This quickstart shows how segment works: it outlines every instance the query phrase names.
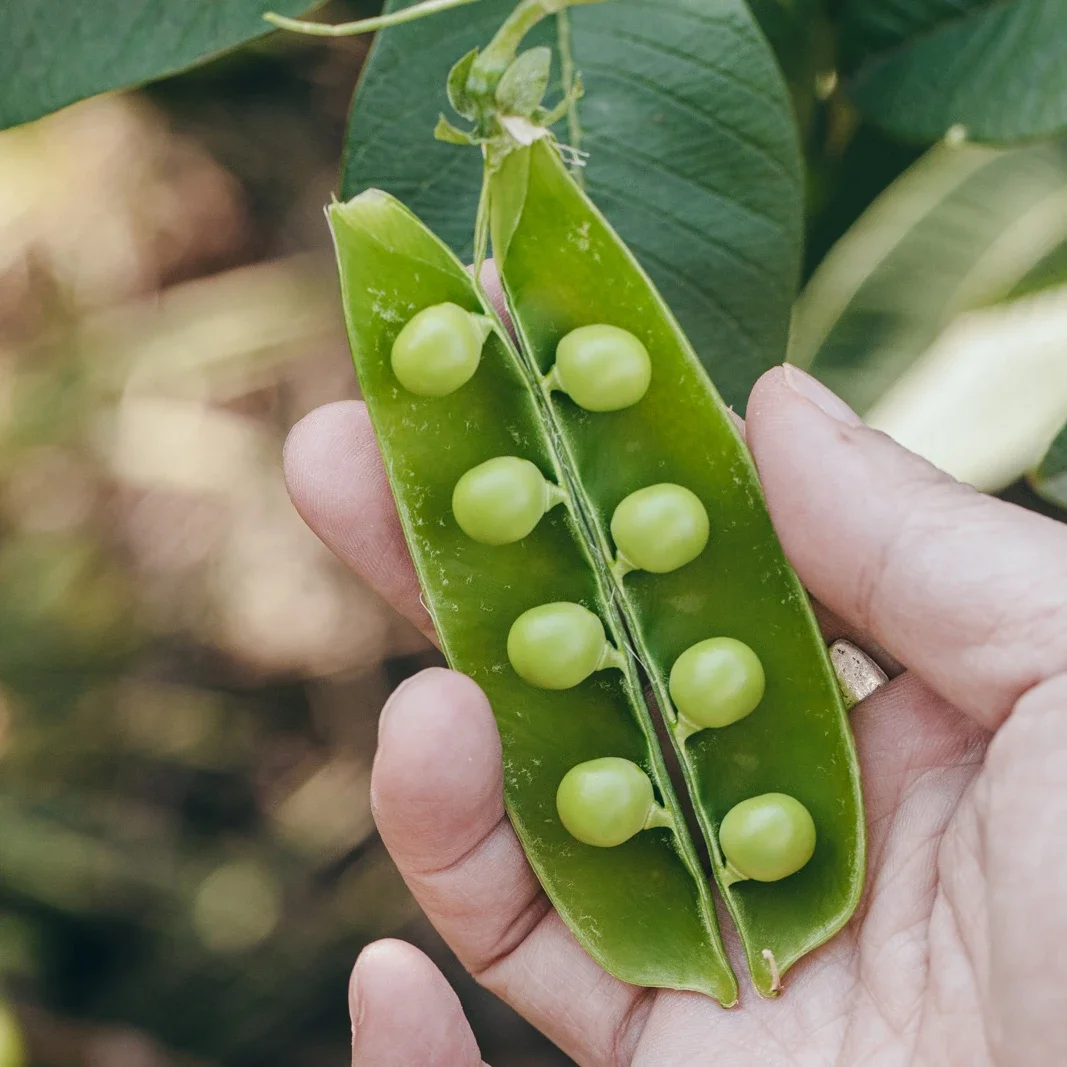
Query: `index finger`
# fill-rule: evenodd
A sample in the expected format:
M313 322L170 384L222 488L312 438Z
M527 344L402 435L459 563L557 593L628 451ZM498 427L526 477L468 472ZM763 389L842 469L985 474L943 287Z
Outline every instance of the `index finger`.
M1026 690L1067 669L1067 526L987 496L957 482L863 423L835 396L804 373L789 367L772 369L756 384L748 410L748 439L760 473L772 518L790 561L811 593L845 619L866 631L943 696L988 729L996 729Z
M423 603L419 586L365 404L357 400L332 403L311 412L292 429L285 447L284 466L289 495L302 518L324 543L380 596L436 643L433 623Z

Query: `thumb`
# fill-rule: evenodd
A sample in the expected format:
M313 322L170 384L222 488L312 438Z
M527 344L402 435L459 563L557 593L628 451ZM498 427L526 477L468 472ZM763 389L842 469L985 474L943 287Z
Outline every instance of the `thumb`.
M419 950L399 940L381 940L370 945L361 952L353 971L349 994L353 1033L352 1056L353 1067L484 1067L473 1034L455 994L433 963Z
M771 370L756 384L748 407L747 438L761 476L770 512L787 555L812 594L844 619L866 631L943 696L990 730L997 728L1024 692L1067 668L1067 526L981 494L957 482L879 432L870 429L836 396L801 370L788 366Z

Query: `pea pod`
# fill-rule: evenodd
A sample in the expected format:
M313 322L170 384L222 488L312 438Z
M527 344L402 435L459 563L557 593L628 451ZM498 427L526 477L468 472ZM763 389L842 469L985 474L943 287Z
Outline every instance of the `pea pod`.
M700 990L729 1005L737 999L736 981L723 952L709 890L663 760L605 570L591 555L594 542L580 508L575 508L537 381L499 327L490 332L480 353L446 346L452 372L430 374L435 388L422 390L419 376L437 349L431 344L420 354L410 332L401 345L401 372L417 391L405 387L393 367L394 343L407 324L418 317L421 338L427 310L447 305L474 316L468 336L484 336L479 324L493 311L482 304L463 266L406 208L383 192L370 191L328 210L340 267L344 308L354 360L424 596L449 663L479 682L492 704L502 738L507 809L529 860L555 906L582 945L610 972L634 984ZM508 636L525 612L561 603L565 615L595 619L583 632L597 652L583 667L580 654L568 688L545 688L525 682L508 657ZM624 822L571 820L577 832L570 833L560 817L571 797L611 794L610 772L621 773ZM486 523L484 501L494 499L499 469L518 471L503 524ZM549 485L539 521L527 466L487 464L503 456L535 464ZM522 648L528 651L552 633L534 628ZM465 533L453 512L454 499L463 522L479 539ZM539 664L516 663L537 680ZM567 780L574 768L606 759Z
M510 153L490 180L492 246L522 348L550 398L550 416L601 561L616 560L609 572L620 610L666 721L711 855L713 871L742 939L753 980L761 994L774 995L787 968L842 927L857 906L864 877L864 822L856 757L845 711L807 595L783 556L764 504L755 470L729 415L669 311L627 248L570 177L548 138ZM640 401L617 410L594 411L553 390L557 348L568 335L591 324L606 324L632 333L651 355L651 381ZM719 828L731 809L754 798L783 794L809 814L817 835L810 860L781 880L757 880L730 866L720 847ZM754 651L764 675L754 711L743 684L716 729L680 718L670 694L670 669L688 649L715 638L731 638ZM688 563L656 572L663 546L632 523L623 523L651 564L637 570L612 534L617 507L632 494L667 484L695 494L708 516L707 544ZM784 846L804 858L808 825L792 807L786 812L800 836Z

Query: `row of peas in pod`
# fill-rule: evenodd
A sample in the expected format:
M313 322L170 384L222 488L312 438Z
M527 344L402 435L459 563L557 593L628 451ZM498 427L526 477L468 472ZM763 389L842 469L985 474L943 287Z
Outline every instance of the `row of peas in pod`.
M601 619L581 604L562 602L529 608L510 626L507 644L508 661L520 677L533 686L554 690L576 687L596 671L624 666L622 655L607 639ZM667 574L693 561L708 545L710 522L701 500L684 486L663 483L635 490L616 506L609 527L616 551L612 572L620 579L633 570ZM559 784L556 799L560 821L579 842L602 847L618 846L641 830L671 823L655 799L650 777L630 761L607 756L572 767ZM749 646L731 637L710 637L685 650L670 669L669 692L678 716L674 731L683 739L703 728L724 728L753 712L764 695L765 681L761 660ZM549 509L568 500L567 493L527 459L506 455L485 461L461 476L452 494L452 511L457 524L473 540L493 547L526 538ZM645 346L632 333L605 323L575 328L558 342L555 362L542 383L546 391L559 390L588 412L618 411L641 401L652 379L652 362ZM802 804L785 794L770 794L741 801L724 818L718 837L732 880L776 881L795 873L810 859L815 847L815 824ZM390 353L393 370L406 389L420 396L448 396L475 374L491 320L447 303L419 311L400 331Z
M484 686L501 730L508 812L535 872L575 936L607 970L633 983L701 990L728 1004L736 1000L736 982L723 951L710 893L663 759L642 684L647 673L711 856L712 871L740 933L757 989L772 995L789 966L848 920L862 884L863 832L854 752L840 699L807 599L780 552L743 444L669 312L628 251L567 173L544 139L510 155L489 182L493 248L520 345L514 345L450 252L397 201L375 190L330 209L354 358L424 594L448 660Z

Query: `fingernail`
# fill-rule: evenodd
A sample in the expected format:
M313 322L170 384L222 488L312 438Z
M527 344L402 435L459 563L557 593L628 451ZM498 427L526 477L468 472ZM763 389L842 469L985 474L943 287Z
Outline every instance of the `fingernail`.
M359 986L360 959L358 957L350 978L349 991L350 1039L354 1057L356 1047L356 1043L362 1020L363 1006Z
M835 420L850 426L859 426L863 424L861 419L844 401L816 379L798 368L789 364L784 364L783 368L785 381L792 390L815 405L824 413Z
M403 680L390 695L386 701L380 713L378 723L378 738L380 743L387 720L391 717L391 712L404 690L422 676L422 671Z

